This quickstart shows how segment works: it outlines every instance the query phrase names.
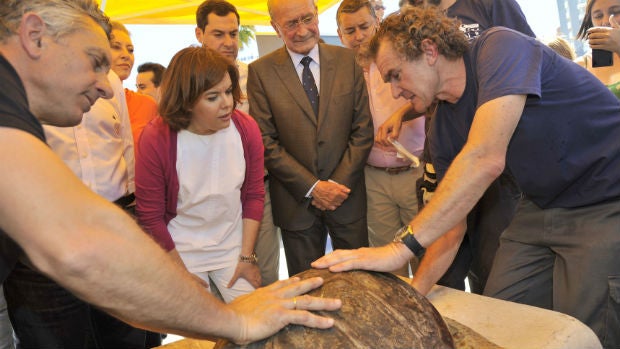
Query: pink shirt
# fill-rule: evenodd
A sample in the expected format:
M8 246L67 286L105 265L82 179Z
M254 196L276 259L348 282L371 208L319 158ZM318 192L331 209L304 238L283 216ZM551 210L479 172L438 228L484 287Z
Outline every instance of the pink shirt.
M375 134L380 126L397 110L409 101L403 98L393 99L390 84L384 82L375 63L371 63L369 70L364 72L368 90L369 98L369 105L373 120ZM408 151L417 156L421 154L424 146L425 134L424 123L425 125L424 117L420 117L403 123L398 140ZM382 167L399 167L411 165L411 161L403 158L397 157L397 151L392 147L385 147L375 143L372 148L367 163L373 166Z

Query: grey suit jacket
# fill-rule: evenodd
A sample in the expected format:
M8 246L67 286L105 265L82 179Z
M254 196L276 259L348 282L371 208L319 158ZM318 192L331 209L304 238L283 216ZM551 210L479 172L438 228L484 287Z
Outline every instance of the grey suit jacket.
M270 176L270 191L274 224L286 230L300 230L309 228L316 218L316 212L305 196L317 180L333 180L350 188L351 192L348 199L336 210L328 213L340 224L352 223L366 215L366 197L363 170L373 142L373 126L368 104L368 97L362 69L355 62L353 51L340 47L319 43L320 67L320 91L319 116L315 116L289 55L285 47L259 59L249 65L247 88L251 114L260 126L265 147L265 164Z

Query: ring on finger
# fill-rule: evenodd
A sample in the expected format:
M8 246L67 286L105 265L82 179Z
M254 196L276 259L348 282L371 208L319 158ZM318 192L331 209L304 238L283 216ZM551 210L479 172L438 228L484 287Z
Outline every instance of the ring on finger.
M293 297L292 302L293 300L293 309L295 309L296 311L297 307L297 297Z

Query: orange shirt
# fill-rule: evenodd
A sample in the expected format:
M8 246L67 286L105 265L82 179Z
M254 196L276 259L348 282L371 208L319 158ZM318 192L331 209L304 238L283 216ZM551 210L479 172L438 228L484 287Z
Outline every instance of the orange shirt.
M158 116L158 107L156 101L150 96L138 93L128 89L125 89L125 94L129 115L132 131L134 142L134 149L136 152L138 148L137 146L139 138L144 127L153 119Z

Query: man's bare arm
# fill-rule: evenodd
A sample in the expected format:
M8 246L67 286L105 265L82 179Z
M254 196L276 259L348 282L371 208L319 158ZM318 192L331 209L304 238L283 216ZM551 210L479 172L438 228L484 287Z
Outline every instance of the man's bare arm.
M428 205L411 222L412 229L417 239L423 246L427 246L461 222L483 194L488 187L504 170L508 144L522 114L525 103L526 95L508 95L489 101L478 108L465 145L450 166Z
M454 260L464 236L466 228L465 220L454 228L438 239L429 246L426 251L411 282L411 284L416 290L425 295L429 292L433 285L435 285L448 269Z
M463 220L494 179L503 172L508 143L522 114L525 103L525 95L509 95L487 102L478 109L465 146L452 163L431 201L410 223L413 233L422 246L428 246L455 227L461 226L455 233L464 229ZM402 244L393 243L382 247L335 251L313 262L312 266L318 268L328 268L335 272L360 268L362 269L386 271L390 267L399 267L413 257L413 253Z
M3 145L0 149L0 156L6 166L0 173L0 227L21 246L34 266L84 300L97 306L126 321L150 329L199 338L218 336L228 338L239 343L260 339L273 333L290 322L319 327L330 327L334 320L318 317L303 311L294 311L290 298L321 285L321 279L301 282L290 281L282 282L245 297L242 303L255 305L251 309L225 305L214 298L142 231L134 221L120 209L92 192L79 180L45 144L25 132L14 129L0 128L0 135ZM333 300L322 301L306 297L304 302L297 302L297 309L337 309L341 303Z

